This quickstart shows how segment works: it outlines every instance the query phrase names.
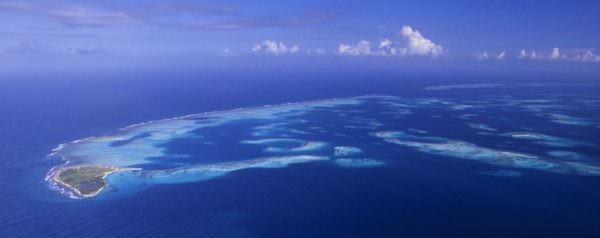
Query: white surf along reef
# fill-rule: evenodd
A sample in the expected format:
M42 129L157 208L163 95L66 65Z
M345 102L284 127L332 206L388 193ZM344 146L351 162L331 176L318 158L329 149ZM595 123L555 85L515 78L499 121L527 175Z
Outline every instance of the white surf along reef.
M591 156L570 150L581 147L594 149L597 145L579 138L573 139L563 135L550 135L530 129L526 131L502 131L501 128L515 128L514 123L482 108L501 108L497 111L520 110L534 118L555 123L557 117L539 117L547 107L532 112L529 107L518 107L524 100L500 97L469 101L446 98L402 98L394 96L369 95L365 96L293 103L195 114L132 125L111 134L82 139L59 145L50 156L61 159L65 162L49 171L47 181L55 188L74 198L87 198L126 191L158 184L186 183L207 180L241 170L256 168L273 169L301 163L320 162L342 168L364 168L373 171L382 166L394 166L394 160L417 159L423 156L436 156L475 161L498 167L498 171L515 171L508 173L481 172L502 177L519 175L529 169L564 174L600 176L600 167L597 160ZM206 155L184 150L174 150L169 146L179 141L190 142L199 150L241 148L239 154ZM445 133L439 126L442 121L455 130L471 130L476 138L488 139L493 138L507 143L496 146L480 145L478 139L455 138L457 135ZM559 117L561 121L575 121L564 125L580 128L588 125L593 131L597 126L595 119L584 119L577 117ZM392 152L400 150L402 155L411 154L411 158L399 157Z

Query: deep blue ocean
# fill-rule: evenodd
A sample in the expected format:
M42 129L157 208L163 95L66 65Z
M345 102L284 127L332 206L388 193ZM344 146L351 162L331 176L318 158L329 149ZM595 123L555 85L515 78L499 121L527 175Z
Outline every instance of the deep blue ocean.
M46 157L59 144L90 136L102 135L135 123L201 112L293 102L374 94L399 96L404 98L437 97L479 101L490 96L527 95L532 98L547 99L557 95L572 97L593 97L600 93L599 86L528 86L430 91L423 88L436 85L497 83L506 84L595 84L599 79L550 75L502 76L450 74L348 74L285 72L264 74L141 73L87 76L71 75L4 77L0 82L0 237L324 237L600 237L600 177L569 175L530 170L520 177L474 176L478 172L496 170L498 166L457 159L440 159L433 155L403 149L372 152L378 156L403 157L392 163L373 169L342 169L317 163L299 164L280 169L250 169L237 171L220 178L194 183L158 185L130 195L107 199L72 199L51 189L44 179L49 169L63 162ZM511 111L502 111L499 115L523 127L544 127L556 134L576 137L589 142L600 143L600 129L597 124L592 129L551 123ZM419 128L491 146L499 144L491 139L485 141L471 131L446 127L456 118L448 117L446 122L426 125L415 115L398 124L398 127ZM600 160L600 150L596 147L578 149L583 153ZM600 110L578 111L577 116L598 119ZM505 145L514 147L536 153L536 147L523 141L523 145ZM210 153L243 154L233 147Z

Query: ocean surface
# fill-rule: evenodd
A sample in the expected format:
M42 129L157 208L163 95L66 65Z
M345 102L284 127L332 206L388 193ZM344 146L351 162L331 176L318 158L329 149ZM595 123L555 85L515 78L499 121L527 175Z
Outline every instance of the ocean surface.
M369 75L259 73L252 75L150 74L9 78L0 82L0 237L460 237L600 237L600 109L600 84L592 79L553 76L397 75ZM120 166L144 168L144 172L109 175L110 186L97 197L81 199L45 179L53 168L65 166L65 157L76 163L116 163ZM92 142L87 150L71 142L86 138L114 138L132 131L123 128L145 122L171 123L186 115L192 115L194 126L218 118L229 118L215 126L194 128L180 136L152 142L163 153L141 158L143 163L130 162L136 156L126 153L145 151L128 149L127 145L148 145L148 135L161 130L139 131L110 145L120 150L99 150ZM205 177L205 165L236 169ZM240 166L239 161L261 161L267 158L278 158L260 166ZM78 160L84 151L86 156L99 155L90 160ZM256 115L265 115L263 105L268 105L268 117L251 118ZM61 144L66 145L59 152L49 156Z

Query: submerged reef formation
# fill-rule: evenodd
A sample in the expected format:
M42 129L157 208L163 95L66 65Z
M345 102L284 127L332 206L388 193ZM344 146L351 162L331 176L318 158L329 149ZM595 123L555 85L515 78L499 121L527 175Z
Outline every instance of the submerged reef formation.
M315 151L321 149L327 145L327 143L316 141L306 141L298 139L284 138L266 138L268 139L248 140L241 141L242 144L261 145L265 145L269 146L264 149L265 152L278 153L305 152Z
M325 147L326 143L297 138L282 133L281 127L290 124L303 122L293 119L310 112L360 104L369 97L344 98L238 109L226 111L195 114L163 120L140 123L122 129L113 135L87 138L60 145L49 155L63 159L66 163L51 170L46 180L75 197L93 197L99 195L108 186L118 186L118 184L108 184L107 178L116 174L128 174L149 184L169 182L175 183L197 181L234 171L249 168L281 168L290 164L326 160L325 156L309 155ZM198 144L215 147L215 143L206 143L206 138L197 132L202 129L224 127L232 124L249 122L256 128L250 136L254 137L266 135L275 134L280 137L241 140L242 144L266 146L262 151L281 154L292 153L299 155L251 159L247 157L262 157L262 155L249 155L245 158L235 158L230 162L206 162L193 160L194 156L168 152L168 144L181 140L197 141Z
M498 167L497 171L481 173L486 175L515 177L529 169L554 173L590 176L600 176L600 162L594 158L598 146L588 141L590 131L598 129L592 120L572 117L556 116L555 109L568 110L561 103L581 103L590 109L600 105L583 100L520 98L501 96L467 100L440 97L404 98L393 96L369 95L364 96L255 107L195 114L132 125L107 135L85 138L60 145L49 155L65 162L50 170L46 180L55 188L77 198L91 198L105 193L120 194L153 185L196 182L223 176L238 170L283 168L295 164L312 163L306 166L319 166L320 162L334 165L325 168L370 168L384 166L397 166L396 160L425 154L432 157L455 158L479 162ZM539 131L535 124L520 125L540 118L540 115L552 115L551 120L580 121L566 133ZM522 121L502 112L515 111L530 117ZM477 130L463 138L459 132L470 128ZM459 86L459 88L497 87L492 85ZM502 128L518 128L526 132L502 131ZM561 111L561 115L569 113Z
M595 124L593 120L592 119L577 117L562 114L554 113L540 113L539 116L548 118L553 122L560 124L568 125L583 126L588 126L593 125Z
M380 166L384 164L385 163L379 160L362 158L355 159L353 158L339 158L341 159L336 159L335 162L336 164L342 167L351 168L367 168Z
M358 148L350 146L338 146L334 147L334 156L339 157L348 156L358 154L362 152L362 150Z
M159 170L148 171L144 173L138 173L136 177L141 180L146 184L164 184L175 183L194 182L201 181L221 176L234 171L253 168L264 168L268 169L279 168L283 168L293 164L321 161L329 159L327 157L319 156L314 156L302 155L300 156L270 157L266 158L252 159L229 162L207 164L203 164L192 166L173 169Z
M375 136L381 138L385 141L394 144L409 147L425 153L440 155L463 159L472 160L494 165L506 167L541 170L551 172L569 174L587 175L600 176L600 166L576 162L563 161L522 153L481 147L475 144L463 141L437 137L419 137L407 134L401 131L383 131L372 134Z
M484 124L474 123L467 123L468 126L474 129L485 131L488 131L493 132L497 131L496 129Z
M593 143L584 142L560 137L547 135L539 133L531 132L509 132L501 134L501 135L518 139L529 140L541 145L545 145L555 147L567 147L588 146L594 146Z
M553 157L559 158L565 160L572 160L577 161L590 159L586 156L580 153L569 151L550 151L546 153Z

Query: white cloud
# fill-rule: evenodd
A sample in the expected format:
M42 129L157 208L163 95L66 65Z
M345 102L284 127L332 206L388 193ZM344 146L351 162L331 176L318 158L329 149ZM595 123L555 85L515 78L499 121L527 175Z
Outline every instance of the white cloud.
M384 39L380 42L380 43L378 48L382 49L383 48L387 48L391 46L393 42L390 40L386 38Z
M506 51L503 51L499 53L496 57L497 60L503 60L506 56Z
M402 36L407 39L409 43L408 46L408 54L411 55L429 56L436 57L445 53L443 47L434 43L430 40L422 36L420 32L415 30L410 26L404 26L402 29Z
M569 57L567 57L567 60L583 62L600 62L600 55L597 55L590 50L585 50L582 52L580 51L574 55Z
M384 39L380 42L378 47L377 52L380 55L387 55L391 56L400 55L407 55L408 51L407 47L400 46L399 43L395 42L392 41L386 38L387 39Z
M549 58L555 60L555 59L559 59L561 55L560 52L559 48L553 48L552 52Z
M473 56L479 60L486 60L490 58L488 53L486 52L488 51L485 51L481 53L477 53Z
M600 62L600 56L595 54L592 50L588 49L583 50L573 49L562 50L558 48L554 48L550 51L547 51L539 53L534 50L528 52L527 50L522 49L518 55L518 59L543 60L550 60L554 61L561 60L565 61L582 62Z
M546 57L546 56L542 54L538 54L535 50L528 51L524 49L522 49L519 54L518 57L520 59L539 59L537 60L544 59L549 59L550 57L551 56Z
M351 55L355 56L364 55L368 55L372 54L370 41L362 40L355 45L343 44L343 43L338 46L338 53L341 55Z
M288 46L282 42L278 42L270 40L266 40L258 44L257 42L252 48L252 52L261 53L272 55L294 54L298 52L300 48L299 47L298 45Z
M497 53L489 53L486 51L483 52L474 54L474 57L479 60L490 60L488 59L503 60L506 56L506 51L502 51L496 54Z
M523 49L522 49L519 54L518 57L520 59L522 59L528 57L528 53Z
M406 42L398 42L385 38L378 43L377 47L372 47L370 42L366 40L363 40L354 45L350 44L341 43L338 47L337 53L341 55L351 55L355 56L364 55L391 56L421 56L438 57L446 53L441 45L437 45L427 38L423 37L421 33L415 30L410 26L405 26L402 28L401 35Z

